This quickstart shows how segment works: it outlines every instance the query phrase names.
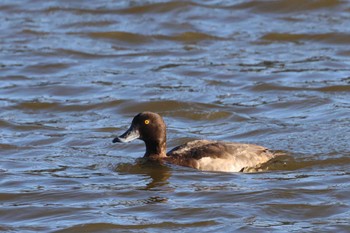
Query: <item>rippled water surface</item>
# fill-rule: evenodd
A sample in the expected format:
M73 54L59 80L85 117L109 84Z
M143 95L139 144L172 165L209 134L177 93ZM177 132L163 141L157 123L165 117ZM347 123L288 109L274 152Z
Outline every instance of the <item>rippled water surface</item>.
M210 1L78 1L5 0L0 2L0 129L0 232L162 232L169 231L194 232L349 232L350 220L349 176L350 150L350 2L340 0ZM122 145L111 144L113 137L127 129L133 115L145 110L157 112L163 116L168 126L168 148L193 139L202 138L259 144L291 155L281 164L272 165L265 173L219 173L201 172L183 167L136 163L137 159L144 154L144 145L140 141Z

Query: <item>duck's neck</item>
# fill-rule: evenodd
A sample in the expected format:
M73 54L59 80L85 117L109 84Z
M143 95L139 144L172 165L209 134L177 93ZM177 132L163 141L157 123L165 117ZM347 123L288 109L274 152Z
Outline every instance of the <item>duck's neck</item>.
M164 140L160 141L145 141L146 148L146 152L144 156L144 157L148 158L152 160L160 160L166 157L166 141Z

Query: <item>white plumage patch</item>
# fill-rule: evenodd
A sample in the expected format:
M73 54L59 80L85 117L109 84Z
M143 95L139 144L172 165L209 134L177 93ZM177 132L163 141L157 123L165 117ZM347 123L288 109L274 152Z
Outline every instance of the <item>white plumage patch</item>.
M205 171L212 171L233 172L238 172L242 171L247 172L255 172L260 171L259 167L273 157L273 154L269 152L259 153L258 154L254 151L244 150L239 152L241 153L231 154L227 153L223 158L204 157L198 160L197 161L198 168L197 169Z
M232 172L237 172L241 171L245 164L239 162L235 162L232 160L217 158L205 157L198 160L198 168L199 170L208 171L213 171Z

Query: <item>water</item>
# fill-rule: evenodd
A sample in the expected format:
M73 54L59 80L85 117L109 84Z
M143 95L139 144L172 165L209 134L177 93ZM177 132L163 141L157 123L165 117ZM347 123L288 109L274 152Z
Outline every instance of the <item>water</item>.
M0 178L0 232L161 232L165 230L187 232L268 232L349 232L350 218L349 206L350 76L350 3L346 1L327 0L313 1L106 1L5 1L0 2L0 109ZM199 172L183 167L136 163L136 159L143 155L144 146L140 141L124 145L111 143L113 137L127 129L133 115L145 110L157 112L163 116L168 126L168 148L198 138L254 143L291 154L285 165L271 166L269 172L254 174L243 174Z

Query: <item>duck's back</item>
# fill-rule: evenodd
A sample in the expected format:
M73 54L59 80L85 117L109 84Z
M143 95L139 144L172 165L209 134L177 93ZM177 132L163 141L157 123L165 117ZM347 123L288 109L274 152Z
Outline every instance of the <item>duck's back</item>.
M169 162L183 166L193 167L194 168L205 171L212 171L235 172L243 171L250 168L255 168L275 157L275 155L266 148L264 147L252 144L243 144L239 143L225 142L202 140L194 140L196 141L191 141L180 146L176 147L167 153L168 159Z

